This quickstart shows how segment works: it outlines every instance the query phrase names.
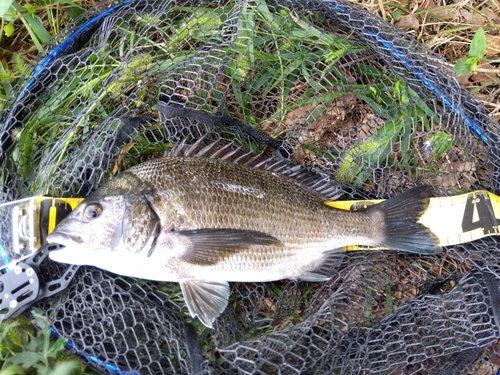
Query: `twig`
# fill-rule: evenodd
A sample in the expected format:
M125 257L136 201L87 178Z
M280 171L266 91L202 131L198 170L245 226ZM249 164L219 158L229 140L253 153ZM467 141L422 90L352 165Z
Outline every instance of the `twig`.
M480 68L476 68L476 72L485 73L489 73L500 74L500 69L492 69Z

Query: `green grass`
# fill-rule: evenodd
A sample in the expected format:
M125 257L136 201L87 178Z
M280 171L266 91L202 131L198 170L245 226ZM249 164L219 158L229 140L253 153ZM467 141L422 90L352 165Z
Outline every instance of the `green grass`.
M355 62L355 72L367 79L362 83L349 81L339 66L344 61L369 52L366 47L349 38L340 37L319 27L324 20L306 12L292 13L286 10L277 13L271 12L265 0L245 1L236 35L232 36L235 48L233 59L222 72L230 82L227 97L233 101L242 121L258 129L262 121L253 110L255 105L272 97L274 112L267 114L265 121L277 124L284 121L290 112L306 106L316 106L301 126L305 129L324 114L327 109L340 98L353 94L370 108L383 122L371 137L356 140L345 150L327 150L338 158L338 178L343 183L360 187L368 180L375 166L393 163L390 158L397 146L401 155L396 167L415 175L420 168L412 144L415 140L412 135L417 130L427 133L434 161L451 148L453 140L445 128L435 132L433 125L439 123L439 116L403 81L368 63ZM207 7L177 7L170 25L158 23L149 26L148 39L141 38L124 23L116 24L114 41L92 55L86 64L76 65L59 85L36 103L33 114L25 119L24 128L16 134L16 144L7 160L6 169L19 171L26 182L21 188L23 196L45 193L51 176L68 156L68 150L79 142L82 136L98 128L101 122L119 106L127 91L136 90L131 109L149 108L156 102L158 94L154 78L174 72L180 64L189 60L206 41L221 42L225 36L220 27L234 9L233 3L229 1L218 9ZM25 54L13 54L0 62L0 107L13 95L16 82L27 70L27 64L64 25L83 11L78 2L66 0L38 0L23 5L13 1L4 2L0 12L3 32L0 43L7 45L6 39L16 35L22 40L30 39L31 47ZM62 355L63 340L51 341L47 322L37 317L38 331L24 318L3 322L1 338L2 368L0 375L40 373L72 369L75 374L83 371L80 364ZM128 161L122 168L138 162L146 155L160 154L170 147L153 141L162 138L162 125L151 124L144 133L134 135L134 145L127 153ZM303 315L292 306L301 305L308 308L313 283L292 301L280 301L282 310L290 312L289 319L281 322L279 327L269 327L274 313L270 309L262 319L261 330L269 332L303 320ZM371 289L367 289L365 316L367 327L373 319L373 298ZM183 304L178 285L168 285L162 287L179 307ZM153 19L150 14L129 20L140 30ZM216 90L212 94L200 85L196 96L223 99L222 93ZM391 313L394 302L389 278L386 285L387 314ZM211 333L196 320L191 320L201 337L207 338ZM302 146L323 157L326 150L316 144ZM50 165L43 173L35 177L32 171L40 165ZM430 163L425 173L437 173L438 164ZM211 110L217 103L199 104L199 110ZM277 126L272 135L279 138L285 132ZM20 367L21 358L31 365L26 369ZM464 28L456 28L442 33L462 32ZM276 288L272 292L279 300L281 289ZM91 109L94 116L78 116ZM223 50L220 55L212 54L214 58L224 58ZM236 309L238 305L235 301L229 305ZM334 84L339 90L328 90ZM109 79L118 72L118 79ZM298 85L304 88L297 93ZM18 30L24 30L23 38ZM131 55L136 50L141 53Z
M29 2L25 1L3 0L0 4L0 52L4 57L0 62L0 109L12 93L12 85L26 72L26 63L34 57L36 53L44 51L44 46L52 40L70 20L74 19L83 13L84 9L76 3L70 0L37 0ZM11 44L30 46L21 52L12 52Z
M343 183L360 187L369 179L374 166L397 164L389 157L397 151L402 154L396 167L415 176L421 168L416 161L412 135L418 129L424 129L428 134L436 159L451 147L446 132L436 133L432 127L440 119L405 82L375 66L360 62L354 63L355 71L367 81L362 84L349 82L339 67L343 61L353 60L369 52L367 48L352 39L339 36L314 26L323 22L322 17L305 12L291 13L288 9L273 13L264 0L245 2L240 14L237 33L232 36L235 48L232 59L224 70L230 82L230 90L226 97L233 101L232 107L241 112L241 121L259 129L262 120L253 109L256 104L272 97L274 112L266 115L266 123L282 123L289 113L302 107L316 106L301 126L305 129L321 117L330 106L342 97L354 94L371 108L372 112L385 122L372 138L355 140L344 150L327 150L341 159L337 178ZM205 42L222 43L226 32L230 34L232 30L221 30L221 26L234 11L234 3L228 3L216 9L208 6L173 8L171 14L178 14L170 23L162 23L147 14L116 24L114 41L93 55L87 63L74 66L49 97L43 98L33 114L25 120L25 127L18 135L18 143L12 159L23 167L21 171L30 189L24 194L43 194L51 174L65 160L68 151L83 135L96 129L101 121L119 106L126 92L137 90L131 110L150 107L156 102L158 93L154 77L175 72L182 63L187 62ZM5 26L21 22L39 51L51 34L60 30L59 13L70 19L80 14L81 8L69 0L45 0L49 5L25 6L22 10L14 1L2 17ZM26 68L23 58L17 57L15 64L3 64L0 79L3 86L0 98L12 94L12 81ZM164 151L152 146L152 138L139 134L128 154L129 165L139 162L143 156ZM31 175L33 159L39 159L41 165L52 164L52 169L36 178ZM222 94L216 90L210 91L202 85L196 89L196 96L222 98ZM126 27L128 21L139 31L154 19L153 25L149 24L148 37L140 38L136 32ZM303 144L319 156L325 155L325 148L312 144ZM220 103L199 103L199 110L211 110ZM84 115L75 126L74 121L82 112L99 114L93 118ZM40 31L40 10L45 10L44 22L45 32ZM153 125L149 135L161 135L162 129ZM49 155L42 150L53 146L54 138L59 142ZM224 58L224 51L214 52L213 59ZM284 131L277 127L272 136L279 138ZM130 54L135 50L140 50L139 54ZM299 86L304 88L299 92L295 89Z
M415 158L416 152L412 146L412 137L418 130L423 129L429 136L429 147L433 148L435 160L451 147L451 136L444 132L433 130L433 124L440 122L438 117L404 81L393 76L384 77L380 76L369 67L361 66L362 71L367 72L372 78L382 79L381 83L365 87L354 88L357 95L370 105L375 114L385 120L384 126L379 127L374 136L359 142L346 151L341 160L338 177L340 182L360 187L369 177L375 167L388 164L401 169L415 172L416 164ZM395 143L399 143L399 150L402 154L399 160L392 162L389 156L395 152Z
M22 315L17 318L4 321L0 324L0 375L75 375L84 374L91 375L96 374L88 369L82 362L69 354L64 348L67 342L65 338L54 339L51 333L48 319L39 313L34 313L31 321Z
M120 105L122 93L135 88L141 82L145 87L137 93L134 108L147 107L155 103L157 92L150 77L171 73L184 61L188 60L204 41L222 38L219 27L232 11L233 4L229 3L226 7L217 9L198 7L194 8L182 7L183 17L174 19L171 25L158 23L148 31L149 38L140 38L123 23L117 25L114 41L93 55L85 65L80 64L72 68L50 96L41 100L32 115L25 119L24 128L19 132L17 146L12 156L15 163L23 166L21 171L30 189L22 194L44 194L48 179L64 159L69 148L85 133L94 130L104 118ZM263 0L255 3L247 3L240 21L241 30L235 38L236 54L233 61L226 69L226 73L233 80L232 91L246 123L258 127L257 121L247 109L256 96L264 97L272 93L279 95L278 111L271 118L283 118L287 112L297 106L315 102L332 102L335 98L348 92L333 95L329 93L317 95L318 87L328 87L326 76L335 66L340 58L364 51L364 47L315 28L307 27L305 21L292 21L288 13L273 16ZM129 154L133 163L149 152L152 140L139 135L136 140L137 146ZM292 106L286 103L298 76L303 76L309 88ZM52 164L52 169L36 177L32 176L33 161L40 158L40 165ZM139 29L152 19L145 15L129 20ZM75 127L74 121L83 109L87 112L98 111L100 115L94 119L82 116ZM141 55L130 57L130 51L141 49ZM202 89L196 93L201 97L210 95ZM53 147L50 154L43 153L47 147ZM155 43L164 39L168 40L167 44ZM119 78L108 79L118 72ZM12 87L4 87L6 93ZM323 69L316 69L319 64Z

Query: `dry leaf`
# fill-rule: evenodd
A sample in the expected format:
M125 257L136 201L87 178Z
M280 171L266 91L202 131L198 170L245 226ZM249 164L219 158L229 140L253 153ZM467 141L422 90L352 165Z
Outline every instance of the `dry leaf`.
M419 25L419 21L413 14L410 14L402 16L396 24L396 26L404 30L414 29L414 30L419 28L420 24Z
M471 83L470 80L470 79L473 74L472 73L468 73L466 74L459 74L457 75L457 79L461 86L466 87Z
M497 12L496 12L489 8L483 8L482 10L482 14L490 21L494 24L500 24L500 14Z
M440 9L430 9L429 11L429 15L434 16L440 19L447 21L452 21L460 17L460 11L455 8L442 8Z
M499 36L488 34L485 35L486 39L486 50L485 55L487 56L491 56L500 54L500 36Z
M495 341L487 350L487 354L493 364L498 365L496 366L500 365L500 343L496 342Z
M419 7L419 9L424 10L435 8L437 5L436 1L434 0L423 0L423 1Z
M488 19L484 16L475 12L474 12L463 8L459 11L462 16L465 22L468 23L475 25L484 25L488 23Z
M475 74L471 74L470 81L484 85L493 83L498 81L497 74L500 74L500 69L496 69L496 67L486 62L481 62L478 66L478 70L488 70L488 72L482 72L480 71Z

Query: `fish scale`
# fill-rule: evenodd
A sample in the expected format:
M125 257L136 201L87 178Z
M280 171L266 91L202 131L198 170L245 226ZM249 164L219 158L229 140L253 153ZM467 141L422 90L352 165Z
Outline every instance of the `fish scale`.
M234 164L222 163L215 159L202 160L190 158L167 158L155 162L154 168L158 171L164 171L170 177L167 182L158 175L148 176L149 165L130 168L129 172L155 186L157 190L168 189L183 206L187 216L199 224L199 228L209 227L221 228L225 225L231 228L238 228L244 222L248 229L263 231L279 238L286 238L294 241L293 245L319 241L323 242L329 238L342 238L343 227L337 227L339 233L335 234L330 226L326 227L323 222L335 219L330 217L333 211L304 190L291 183L281 176L271 176L265 171L250 169ZM223 184L244 186L265 192L266 196L262 198L247 194L232 192L222 188ZM336 215L343 217L359 216L361 220L366 219L366 215L347 215L342 211L337 211ZM370 228L365 221L363 226L365 231ZM223 200L228 204L217 203ZM184 171L190 171L187 177ZM222 182L216 185L213 181Z
M91 265L123 275L155 280L179 282L191 315L209 327L226 307L229 294L228 281L250 282L271 281L288 278L323 282L333 276L344 255L343 247L351 245L382 246L392 249L431 255L439 250L436 236L426 227L418 222L429 204L426 187L419 187L379 204L357 212L334 209L323 203L333 197L337 190L334 180L290 163L251 155L229 146L206 145L201 140L192 145L180 145L168 156L147 161L131 168L114 178L82 202L48 237L48 241L61 244L65 248L49 253L53 260L67 263Z

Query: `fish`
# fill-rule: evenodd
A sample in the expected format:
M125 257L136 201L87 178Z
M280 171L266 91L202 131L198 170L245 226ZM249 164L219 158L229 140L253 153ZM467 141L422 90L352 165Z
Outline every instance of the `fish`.
M224 146L216 142L207 144L202 139L190 144L183 142L166 156L146 161L130 168L115 176L81 202L47 237L47 242L63 245L48 254L53 261L71 264L94 266L120 275L159 281L179 283L190 315L210 328L227 306L230 293L229 282L266 282L287 279L321 282L331 278L344 259L344 247L352 245L377 246L418 254L434 254L440 251L439 240L430 229L418 222L429 204L428 187L416 187L381 203L356 211L338 210L323 203L339 198L339 186L333 178L287 161L247 153L230 144Z

